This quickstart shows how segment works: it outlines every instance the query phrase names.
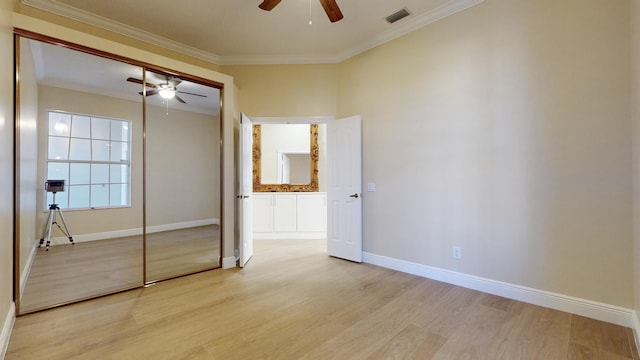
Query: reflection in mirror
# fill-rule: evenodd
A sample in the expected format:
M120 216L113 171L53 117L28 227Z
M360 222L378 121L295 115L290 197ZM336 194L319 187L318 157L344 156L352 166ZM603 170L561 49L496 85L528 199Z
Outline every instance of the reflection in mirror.
M319 191L318 168L319 156L318 133L319 124L277 124L258 124L253 126L253 178L254 192L315 192Z
M146 281L152 282L219 267L220 263L220 158L220 93L218 89L185 79L147 71L146 76L147 87L146 92L146 146Z
M19 75L16 119L19 147L16 151L18 194L16 205L17 249L17 296L19 313L25 313L140 286L143 282L142 243L142 101L139 95L141 85L126 83L125 78L142 76L142 68L117 61L18 36L18 49L16 53ZM45 190L45 180L64 180L64 189Z
M310 124L261 124L261 182L267 184L308 184L310 180Z

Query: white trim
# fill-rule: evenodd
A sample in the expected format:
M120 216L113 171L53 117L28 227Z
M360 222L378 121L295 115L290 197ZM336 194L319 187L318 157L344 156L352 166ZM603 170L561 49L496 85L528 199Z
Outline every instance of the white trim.
M24 294L26 283L30 273L31 268L37 252L38 244L39 246L39 241L35 241L32 246L32 248L28 258L25 265L21 270L20 285L20 299L22 299L22 295Z
M229 257L224 257L222 260L222 269L226 269L235 268L236 266L236 258L233 256Z
M75 243L109 239L131 236L141 235L143 232L141 227L139 228L127 229L111 231L99 233L83 234L77 235L71 234ZM152 233L175 230L208 225L220 225L220 220L216 218L212 218L210 219L206 219L168 224L156 225L147 227L147 234ZM69 240L65 237L56 237L51 239L51 246L57 245L68 244Z
M257 240L293 240L298 239L302 240L319 239L327 239L327 232L267 232L263 233L255 232L253 234L253 238Z
M364 43L342 52L331 54L309 55L294 55L290 54L268 55L222 56L198 49L164 37L85 11L78 9L55 0L22 0L21 3L29 6L88 24L187 55L202 60L219 65L246 65L269 64L311 64L338 63L378 46L461 11L483 2L485 0L450 0L441 6L428 12L410 17L394 25L392 29L383 32Z
M639 315L637 311L633 311L632 318L632 325L631 327L633 331L636 348L640 353L640 320Z
M627 327L634 327L638 331L638 320L633 310L617 306L556 293L531 288L443 269L378 255L364 252L363 257L363 262L415 275L439 281L508 298L591 318Z
M12 302L7 313L0 335L0 359L4 359L7 351L12 331L15 321L15 303Z

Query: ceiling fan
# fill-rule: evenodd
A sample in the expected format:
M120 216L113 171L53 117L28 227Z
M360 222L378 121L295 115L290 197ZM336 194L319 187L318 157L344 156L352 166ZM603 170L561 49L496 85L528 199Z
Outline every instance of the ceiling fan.
M202 97L206 97L206 95L197 94L188 92L180 91L177 88L182 81L177 78L167 76L166 81L163 83L158 84L146 83L146 86L153 89L146 91L146 95L149 96L158 94L164 99L168 100L174 98L180 102L186 104L186 101L181 98L177 93L183 94ZM138 84L143 84L142 80L130 77L125 80ZM142 95L142 91L138 94Z
M343 19L343 15L338 5L335 0L320 0L320 4L321 3L328 17L332 23ZM271 11L275 6L279 4L281 0L264 0L259 6L259 8L267 11Z

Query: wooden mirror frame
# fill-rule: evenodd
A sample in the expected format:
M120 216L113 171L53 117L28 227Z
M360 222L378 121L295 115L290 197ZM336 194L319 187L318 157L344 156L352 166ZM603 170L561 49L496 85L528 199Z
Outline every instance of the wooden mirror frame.
M318 124L310 124L310 183L306 184L261 184L261 125L255 124L253 127L253 147L252 151L253 167L253 192L319 192L318 175L318 160L319 156L318 135Z

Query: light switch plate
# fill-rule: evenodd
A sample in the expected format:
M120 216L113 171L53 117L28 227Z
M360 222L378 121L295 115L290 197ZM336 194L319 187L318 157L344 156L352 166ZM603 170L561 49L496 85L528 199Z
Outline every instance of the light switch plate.
M376 184L374 183L369 183L368 182L367 187L368 192L375 192L376 190Z

